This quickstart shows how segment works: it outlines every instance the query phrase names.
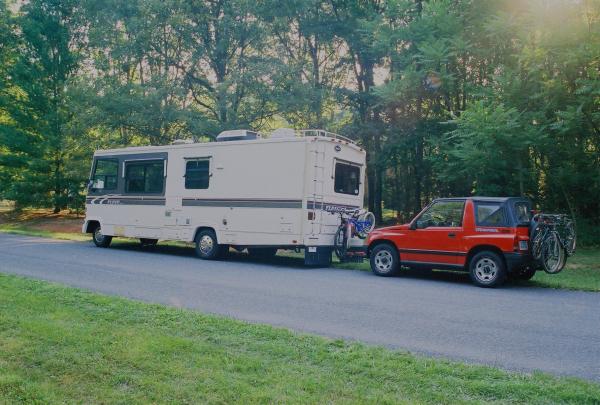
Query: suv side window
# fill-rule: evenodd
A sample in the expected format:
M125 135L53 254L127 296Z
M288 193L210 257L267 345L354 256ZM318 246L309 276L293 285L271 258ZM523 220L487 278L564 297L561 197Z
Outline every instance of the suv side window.
M416 225L418 229L422 229L430 227L458 227L462 226L462 223L465 201L439 201L434 204L417 219Z
M475 216L477 226L487 226L498 227L507 226L507 220L505 211L504 206L500 203L485 203L477 202L475 205Z

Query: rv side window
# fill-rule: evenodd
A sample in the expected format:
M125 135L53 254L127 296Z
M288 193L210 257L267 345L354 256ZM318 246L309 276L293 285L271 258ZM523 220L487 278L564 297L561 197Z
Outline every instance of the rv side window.
M360 175L360 167L348 164L338 162L335 166L335 175L334 188L335 192L340 193L354 195L359 195Z
M209 186L209 160L190 160L186 162L185 183L185 189L207 189Z
M125 168L126 190L127 193L162 193L164 186L164 160L149 160L147 161L141 161L125 162Z
M94 174L92 178L92 189L97 190L113 190L117 188L118 170L118 161L113 159L97 159L95 167Z

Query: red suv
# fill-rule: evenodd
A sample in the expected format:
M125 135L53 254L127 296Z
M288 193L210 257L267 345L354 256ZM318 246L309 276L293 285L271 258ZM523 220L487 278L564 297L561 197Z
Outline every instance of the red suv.
M477 285L483 287L493 287L502 284L509 275L523 279L530 279L535 273L536 269L530 253L529 235L531 202L524 198L467 197L436 199L420 213L408 224L376 229L368 236L367 243L372 271L378 276L391 276L396 274L402 266L416 268L464 270L469 272L472 280Z

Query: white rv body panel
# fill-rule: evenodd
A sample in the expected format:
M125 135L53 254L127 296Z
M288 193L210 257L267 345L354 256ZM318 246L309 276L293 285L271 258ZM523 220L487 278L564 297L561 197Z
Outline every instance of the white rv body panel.
M363 206L365 167L365 152L357 144L327 135L184 144L148 147L136 147L97 151L94 155L92 179L99 160L116 168L117 182L110 175L93 185L108 187L90 188L86 202L86 219L82 232L90 232L89 224L99 223L104 235L165 240L193 241L199 229L210 228L214 230L219 244L239 246L269 246L282 247L331 246L340 218L334 211L344 208L359 208ZM349 193L341 193L334 190L337 163L353 167L359 177L357 188ZM208 166L208 187L201 189L186 188L186 168L188 164ZM147 187L149 169L154 171L155 179L161 160L164 165L164 186L151 192L136 192L129 189ZM144 162L151 162L152 168L143 168ZM134 177L134 170L139 170L141 177Z

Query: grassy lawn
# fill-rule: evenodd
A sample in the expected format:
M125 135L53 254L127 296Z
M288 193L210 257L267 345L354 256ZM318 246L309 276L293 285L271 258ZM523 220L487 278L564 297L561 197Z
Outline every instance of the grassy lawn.
M527 374L511 373L492 368L431 359L397 351L294 333L287 330L241 322L179 309L94 294L49 283L0 274L0 403L156 403L229 402L326 403L457 403L480 402L519 403L599 403L600 385L571 378L558 378L539 373Z
M523 282L523 285L531 285L543 287L568 289L600 292L600 248L593 249L591 248L580 248L573 256L569 258L565 269L560 273L556 275L551 275L544 272L537 272L533 279L527 282Z
M0 212L0 232L7 232L11 233L78 241L90 241L90 236L79 233L83 219L70 215L59 214L51 215L44 211L27 211L17 216L9 211ZM524 282L516 282L520 285L553 288L557 288L600 292L600 248L579 248L573 257L569 258L565 269L557 275L549 275L541 271L536 274L532 280ZM466 281L466 275L439 271L428 272L405 271L403 275L410 277L431 277L445 280ZM334 267L352 270L370 271L368 262L358 263L340 263L334 259ZM282 264L287 263L294 265L301 264L301 255L283 251L278 254L282 259L277 258ZM190 244L178 242L160 242L162 247L169 246L173 250L184 247L189 248ZM138 240L116 239L112 242L116 245L123 245L138 246ZM191 253L191 249L187 253Z

